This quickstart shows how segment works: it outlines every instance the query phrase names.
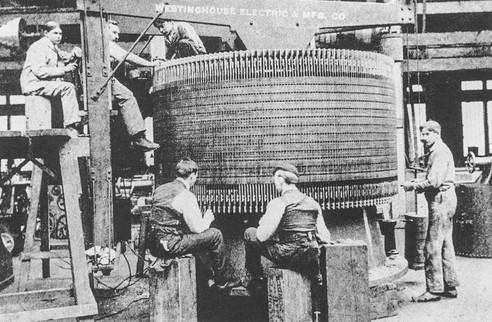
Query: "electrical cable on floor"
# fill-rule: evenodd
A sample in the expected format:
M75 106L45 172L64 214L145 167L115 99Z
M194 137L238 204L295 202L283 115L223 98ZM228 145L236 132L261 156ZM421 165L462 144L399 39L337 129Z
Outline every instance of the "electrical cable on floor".
M128 242L125 242L126 246L131 250L133 254L137 256L138 258L143 260L145 262L149 264L151 263L151 261L147 259L147 260L140 255L132 248Z
M126 306L120 310L94 319L95 321L100 320L108 318L112 316L118 315L126 310L133 304L142 300L149 300L149 297L143 297L132 301Z
M104 299L109 299L114 298L120 296L131 286L135 284L143 278L144 278L145 274L148 270L148 267L144 269L140 277L136 279L132 282L132 278L136 276L131 274L131 268L127 257L123 254L126 260L130 274L127 278L123 279L119 284L114 287L112 287L101 281L97 278L95 276L95 278L98 282L99 283L105 286L110 290L114 292L116 292L117 293L111 296L104 297L100 297ZM135 251L132 247L130 247L128 243L125 243L130 250L137 256L141 258ZM127 280L128 280L128 284L123 288L119 289L117 288L126 281ZM150 263L149 259L145 262Z
M111 291L115 292L116 294L112 296L104 297L103 298L107 299L116 297L121 295L127 290L130 285L134 285L131 282L132 277L134 277L134 275L132 275L131 270L130 264L127 257L123 254L127 264L129 273L129 276L124 279L117 285L113 287L110 286L100 280L96 277L94 277L98 282L99 283L105 286ZM124 287L120 289L118 289L119 286L123 284L123 283L128 280L128 284Z

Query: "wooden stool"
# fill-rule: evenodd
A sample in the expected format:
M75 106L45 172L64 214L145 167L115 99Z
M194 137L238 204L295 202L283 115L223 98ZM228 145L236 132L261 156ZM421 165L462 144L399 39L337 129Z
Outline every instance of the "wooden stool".
M347 244L324 245L322 248L321 259L321 265L324 271L323 274L326 278L326 292L324 295L327 301L327 321L352 321L357 322L370 321L370 295L368 266L367 247L365 243L357 241L353 243Z
M308 277L292 270L272 267L268 270L268 305L269 321L301 322L308 321L312 321L311 281Z
M47 129L63 127L63 114L60 98L50 98L42 96L29 95L25 97L25 106L26 128L30 130L39 129Z
M196 272L195 257L182 257L180 258L172 259L169 266L164 267L163 271L157 271L151 267L149 270L150 321L159 321L190 322L197 321Z

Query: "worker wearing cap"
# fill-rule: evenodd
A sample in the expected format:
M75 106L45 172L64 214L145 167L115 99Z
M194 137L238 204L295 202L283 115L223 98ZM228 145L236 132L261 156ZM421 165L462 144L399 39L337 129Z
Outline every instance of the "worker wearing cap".
M194 29L189 23L183 22L178 22L169 20L159 21L161 20L156 20L153 25L165 36L166 50L166 58L168 59L188 57L207 53L205 48L201 40Z
M456 288L459 284L456 269L456 261L452 236L453 218L457 204L457 199L454 186L455 176L454 160L450 150L440 137L441 127L436 121L427 121L420 128L422 141L425 149L424 162L427 169L427 174L424 180L415 180L404 182L403 187L405 191L415 190L419 193L424 193L428 203L429 215L429 222L424 250L426 283L426 292L412 299L418 302L438 301L441 296L453 298L458 297Z
M308 250L318 248L318 243L325 244L330 241L330 234L325 224L320 205L312 198L300 192L296 186L299 179L299 172L294 165L287 163L280 163L274 168L273 179L276 190L282 195L272 200L268 203L266 212L260 220L257 228L247 228L244 234L246 249L246 268L251 273L252 279L248 287L251 292L261 292L265 286L260 254L267 258L277 265L284 267L308 272L309 269L317 267L317 256L311 256L318 253Z

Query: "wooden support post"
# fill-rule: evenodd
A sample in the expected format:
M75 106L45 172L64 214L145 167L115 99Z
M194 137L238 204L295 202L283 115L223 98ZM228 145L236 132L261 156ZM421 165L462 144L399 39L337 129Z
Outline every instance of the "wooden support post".
M370 321L370 296L368 266L368 257L366 244L362 242L356 242L349 244L339 244L323 246L322 249L321 262L326 278L326 292L324 295L327 301L327 321L347 322L352 321L357 322Z
M98 12L95 14L89 10L86 14L81 16L82 42L85 58L83 62L85 66L82 81L85 85L85 98L89 115L89 131L91 136L90 153L91 159L90 166L92 189L93 217L93 245L107 247L114 245L113 220L113 177L111 157L110 126L111 91L109 82L105 93L96 100L90 98L100 87L106 81L110 71L109 40L106 31L106 18ZM101 0L84 1L77 0L77 8L81 11L98 7L103 8L106 2Z
M34 167L32 172L31 183L31 203L28 216L26 223L26 229L24 241L24 252L33 252L37 216L42 204L43 204L42 199L47 197L47 178L45 173L41 169ZM30 267L30 260L22 260L20 267L19 275L16 279L16 289L20 292L26 290L28 279L29 281ZM43 268L43 276L44 274L44 266Z
M142 277L144 268L145 261L145 257L147 246L147 237L149 229L149 221L150 211L145 211L141 213L141 222L139 234L138 253L136 273L137 277Z
M268 272L268 305L269 321L299 322L312 321L311 281L308 277L292 270L277 268L270 268Z
M149 271L150 315L150 321L159 321L190 322L197 321L196 280L196 269L194 257L184 257L171 260L170 265L165 267L163 271L157 271L151 268Z
M69 142L62 147L59 153L65 203L65 207L68 231L69 235L69 246L71 258L72 270L72 275L74 283L75 301L79 305L96 303L95 302L90 286L89 279L89 271L85 258L86 258L83 240L83 232L79 199L81 191L80 184L80 176L77 152L78 147L75 143L72 147Z

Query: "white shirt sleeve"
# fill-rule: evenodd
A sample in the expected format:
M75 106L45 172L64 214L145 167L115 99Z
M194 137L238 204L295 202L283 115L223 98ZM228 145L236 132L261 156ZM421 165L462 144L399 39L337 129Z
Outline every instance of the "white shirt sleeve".
M196 196L192 192L185 190L177 196L176 196L172 203L172 207L177 211L183 214L184 220L187 225L192 233L200 233L204 231L209 228L211 223L206 221L203 217L202 213L199 207Z
M327 227L326 226L323 216L321 208L319 208L319 212L318 213L316 226L317 230L316 234L321 244L326 244L330 242L331 238L330 233Z
M126 50L125 50L113 41L109 41L109 48L110 56L119 61L123 60L127 52ZM131 53L126 57L126 61L132 63L136 65L147 67L150 67L155 66L150 62L132 53Z
M266 212L259 221L259 225L257 229L257 238L262 242L269 240L275 233L279 225L285 211L285 206L284 202L280 199L275 199L268 203Z

